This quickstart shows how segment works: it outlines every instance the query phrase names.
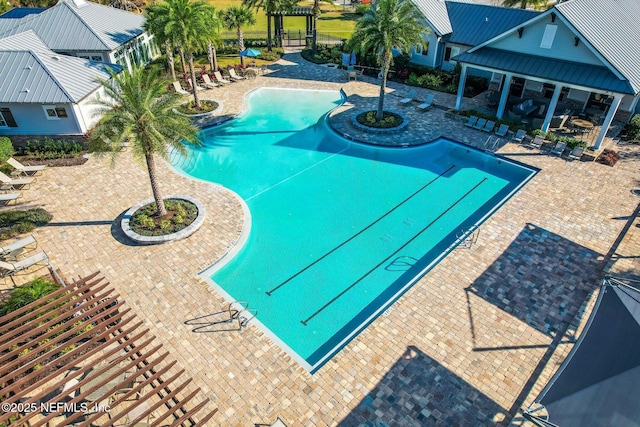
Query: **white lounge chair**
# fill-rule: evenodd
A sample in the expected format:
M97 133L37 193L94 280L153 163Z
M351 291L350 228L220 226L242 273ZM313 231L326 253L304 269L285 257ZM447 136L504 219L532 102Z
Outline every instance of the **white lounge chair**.
M552 149L551 153L556 155L561 156L564 151L566 147L566 143L561 142L557 142L555 147Z
M177 81L173 81L172 84L176 93L183 95L189 95L190 93L182 88L181 84Z
M44 262L48 262L48 258L45 252L41 251L29 257L14 263L4 261L0 261L0 277L4 277L11 276L19 272L37 264Z
M527 136L527 134L526 130L522 129L519 129L514 136L512 140L515 142L522 143L523 139Z
M425 110L429 108L432 104L434 100L434 94L430 93L426 96L424 103L421 104L416 107L421 110Z
M20 187L27 186L32 183L36 179L32 177L28 178L23 178L13 179L1 172L0 173L0 182L2 182L1 190L13 190Z
M495 134L501 137L507 136L506 135L509 130L509 126L505 124L501 124L497 131L496 129L496 131Z
M208 74L204 74L201 76L203 83L203 85L208 88L212 88L220 86L219 85L211 81L211 80Z
M10 157L6 162L13 167L21 174L27 175L28 174L36 174L46 168L46 165L27 166L22 164L14 158Z
M413 90L410 90L406 97L400 100L399 103L400 104L404 105L408 104L413 101L416 94L416 90L415 89L411 89Z
M228 71L231 79L234 80L241 80L245 79L245 77L237 75L237 74L234 68L229 68Z
M478 117L473 115L471 116L470 116L467 123L465 123L465 126L473 128L478 120Z
M578 146L574 147L570 154L569 152L568 158L574 160L580 160L584 152L584 148L582 147L581 147Z
M5 246L0 247L0 257L4 258L5 257L13 255L18 251L24 250L27 246L32 245L38 245L35 239L31 234L27 237L22 239Z
M192 92L192 84L190 79L186 80L188 87L190 95ZM196 89L197 91L201 91L206 90L203 87L196 85Z
M485 125L482 127L481 131L490 133L494 131L495 127L495 122L493 121L487 121Z
M230 80L224 79L219 71L215 71L213 74L218 83L225 84L230 84L231 82Z
M21 197L22 193L3 193L5 194L0 194L0 204L8 204L12 201L14 201Z
M474 124L473 129L482 130L485 125L486 125L487 121L487 119L481 118L479 118L475 125Z

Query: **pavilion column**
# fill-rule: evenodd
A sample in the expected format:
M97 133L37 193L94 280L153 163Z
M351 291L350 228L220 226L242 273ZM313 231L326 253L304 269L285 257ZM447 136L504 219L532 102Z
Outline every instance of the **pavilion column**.
M594 149L599 149L603 141L606 136L608 130L615 115L622 100L622 95L614 95L614 98L605 118L603 123L599 134L594 144Z
M541 129L542 131L547 132L549 128L550 123L553 117L562 89L562 84L556 84L549 106Z
M456 99L455 110L460 110L463 96L464 94L465 82L466 80L467 66L464 62L462 65L457 95Z
M502 119L504 114L505 108L507 103L509 90L511 82L513 76L509 73L505 73L504 84L503 82L502 89L498 109L496 115L497 119Z

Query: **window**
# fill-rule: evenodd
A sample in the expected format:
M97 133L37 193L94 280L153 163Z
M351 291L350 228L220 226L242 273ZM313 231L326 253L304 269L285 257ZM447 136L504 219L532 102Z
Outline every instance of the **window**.
M449 62L456 62L451 60L452 57L454 57L460 53L460 51L459 47L447 47L445 50L444 61Z
M16 122L9 108L0 108L0 127L18 127Z
M68 115L65 108L63 107L47 106L43 106L46 116L48 120L57 120L61 118L66 118L69 116Z
M556 25L555 25L547 24L540 44L540 48L546 49L550 49L552 46L557 30L558 26Z
M418 55L422 55L423 53L423 48L421 44L417 44L419 45L414 46L414 53Z

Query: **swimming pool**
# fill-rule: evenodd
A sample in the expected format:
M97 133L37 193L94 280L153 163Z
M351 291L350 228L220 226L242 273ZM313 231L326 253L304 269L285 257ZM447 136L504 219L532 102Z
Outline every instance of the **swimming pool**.
M315 371L384 310L434 265L468 232L483 221L536 173L531 168L443 139L419 147L405 148L384 148L352 143L338 136L329 129L323 116L342 102L341 93L334 91L306 91L262 88L248 95L248 112L229 123L203 131L204 145L194 151L181 170L191 176L222 184L243 197L251 213L251 229L247 242L236 256L223 266L216 266L204 273L227 299L245 301L257 311L258 325L309 371Z

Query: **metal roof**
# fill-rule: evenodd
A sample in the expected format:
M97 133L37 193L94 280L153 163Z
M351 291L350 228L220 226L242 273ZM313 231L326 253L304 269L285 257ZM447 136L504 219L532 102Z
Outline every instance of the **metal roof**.
M42 104L77 103L100 86L95 80L111 78L108 72L109 65L80 58L57 54L49 49L36 35L32 30L9 37L0 40L0 103L35 103ZM117 72L121 69L116 65L111 65Z
M449 19L445 2L440 0L412 0L412 1L420 11L434 31L438 36L442 36L452 33L452 28Z
M555 6L556 11L570 23L607 61L631 82L635 93L640 92L640 39L640 3L636 0L571 0L559 4Z
M20 33L32 29L49 48L55 51L112 51L122 44L130 40L143 32L144 17L126 11L81 0L60 0L56 5L41 13L28 15L20 19L7 19L0 16L0 38Z
M480 4L467 3L452 1L447 1L446 6L450 23L452 28L452 32L447 41L453 43L471 46L475 46L529 20L540 14L541 12L517 8L512 8L498 7Z
M475 65L482 66L526 76L535 77L591 88L622 93L633 94L634 90L628 81L620 79L607 67L574 62L512 52L493 48L483 47L471 53L465 52L455 56L453 60Z

